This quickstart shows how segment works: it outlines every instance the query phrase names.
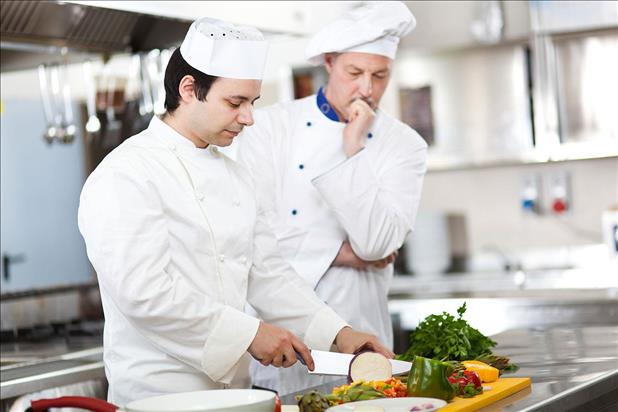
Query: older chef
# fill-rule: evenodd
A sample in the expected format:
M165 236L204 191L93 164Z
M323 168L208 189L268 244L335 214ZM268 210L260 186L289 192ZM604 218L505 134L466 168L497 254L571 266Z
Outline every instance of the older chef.
M165 73L167 113L161 118L154 117L145 131L128 139L105 158L87 180L80 199L79 228L86 242L88 255L98 275L106 321L104 336L104 358L109 387L108 399L119 404L158 394L226 387L248 366L248 353L263 364L290 367L300 353L311 369L314 363L307 347L328 350L333 343L341 352L353 352L366 344L385 354L393 356L374 336L354 331L316 296L278 253L276 240L265 223L264 212L256 201L251 177L243 168L218 151L217 146L228 146L244 126L253 124L252 104L259 96L267 46L258 30L238 27L206 17L192 24L179 50L174 51ZM263 322L246 314L243 310L247 301L256 308Z
M375 2L349 12L316 34L305 49L308 59L315 64L324 64L329 75L327 84L316 95L256 111L255 125L245 130L234 146L238 158L254 175L259 194L267 206L282 254L316 291L319 297L355 328L370 331L392 346L392 327L387 306L387 291L393 274L392 259L414 225L426 164L426 144L417 132L377 107L389 80L399 39L414 28L415 18L402 2ZM296 366L285 370L266 368L254 363L252 367L253 384L287 393L324 381L309 375Z

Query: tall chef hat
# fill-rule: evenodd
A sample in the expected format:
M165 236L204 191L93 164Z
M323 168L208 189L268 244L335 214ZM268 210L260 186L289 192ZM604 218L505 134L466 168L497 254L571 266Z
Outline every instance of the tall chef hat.
M253 27L243 26L235 26L231 23L216 19L205 17L194 21L190 27L180 48L181 55L190 66L206 74L219 77L239 79L262 79L265 65L268 46L261 32Z
M337 52L361 52L381 55L394 59L400 38L409 33L416 26L416 20L406 5L398 1L375 1L349 11L314 35L306 49L306 58L314 65L324 64L324 53Z

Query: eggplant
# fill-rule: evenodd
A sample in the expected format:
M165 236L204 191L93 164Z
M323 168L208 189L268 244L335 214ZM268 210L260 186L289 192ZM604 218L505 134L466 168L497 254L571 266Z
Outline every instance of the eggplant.
M384 381L392 378L392 366L389 360L383 355L379 353L370 351L365 351L354 356L350 362L348 374L348 383L359 381Z

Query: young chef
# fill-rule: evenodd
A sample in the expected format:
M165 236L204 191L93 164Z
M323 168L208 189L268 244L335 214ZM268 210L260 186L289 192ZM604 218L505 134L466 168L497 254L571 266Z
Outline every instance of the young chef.
M254 175L259 195L268 206L282 254L316 291L319 297L355 328L369 331L392 346L392 328L387 305L387 292L393 273L394 252L400 247L413 226L420 199L422 182L426 167L426 143L415 131L378 107L390 77L399 39L414 28L415 18L402 2L375 2L361 8L354 9L317 33L307 46L306 55L313 64L324 64L329 76L327 84L316 95L257 111L255 125L245 130L236 143L237 157ZM254 385L276 389L285 394L324 382L295 366L285 370L265 368L255 363L251 366Z
M256 201L251 177L243 168L218 151L217 146L228 146L244 126L253 125L252 104L259 96L267 47L261 34L256 29L237 27L225 22L207 18L193 22L179 50L174 51L165 73L166 115L154 117L145 131L128 139L105 158L87 180L82 191L78 215L79 227L86 243L88 255L98 275L106 322L104 334L104 357L110 401L120 404L159 394L228 387L235 375L248 367L249 354L263 364L288 367L297 362L297 351L312 370L313 362L308 348L329 350L333 343L339 351L351 353L367 344L391 358L394 354L379 343L377 337L355 331L326 306L278 254L277 244L266 223L263 211ZM257 309L262 321L243 313L246 301Z

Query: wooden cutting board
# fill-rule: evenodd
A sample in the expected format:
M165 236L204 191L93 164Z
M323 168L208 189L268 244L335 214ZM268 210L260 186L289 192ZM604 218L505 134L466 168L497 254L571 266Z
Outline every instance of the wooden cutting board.
M482 408L490 405L524 389L530 387L531 383L530 378L500 378L498 381L490 383L484 383L483 386L490 386L491 390L484 391L484 393L471 398L463 398L457 397L450 401L444 408L440 409L440 412L469 412L476 411Z

